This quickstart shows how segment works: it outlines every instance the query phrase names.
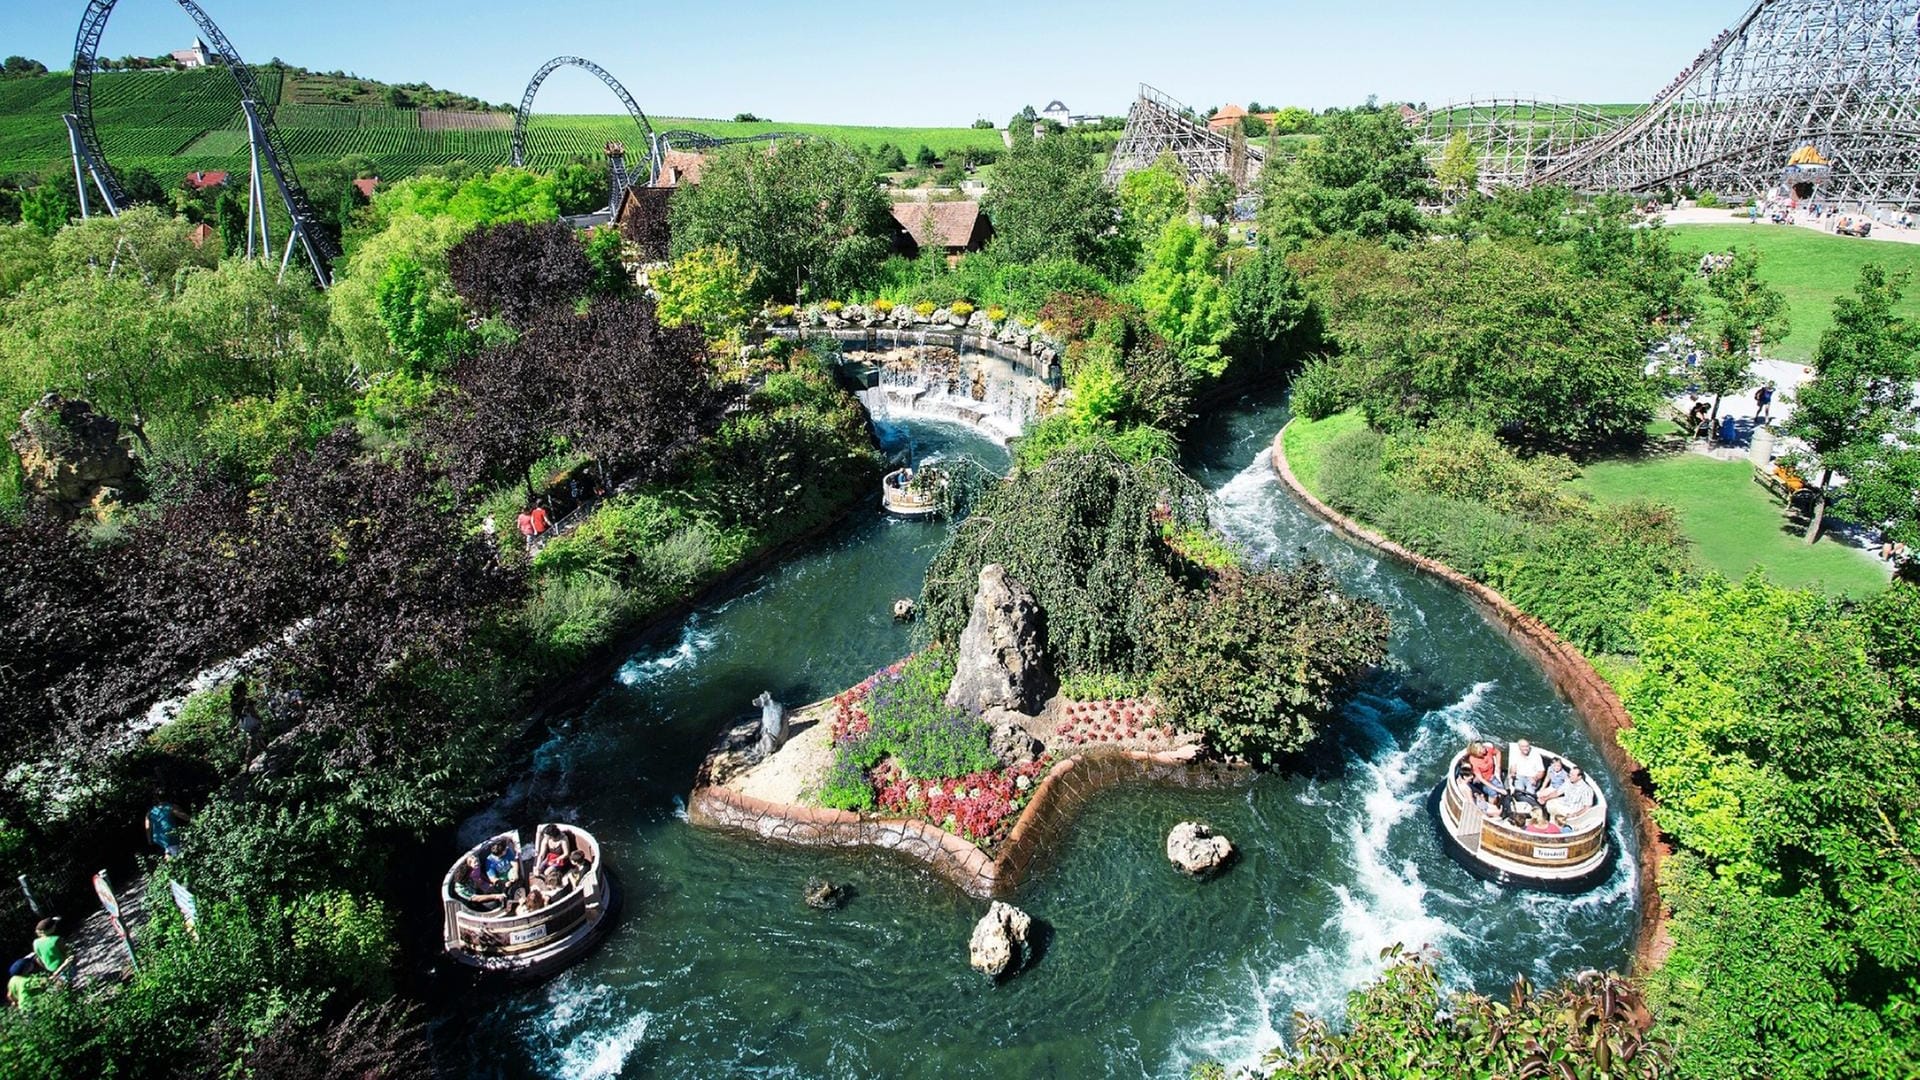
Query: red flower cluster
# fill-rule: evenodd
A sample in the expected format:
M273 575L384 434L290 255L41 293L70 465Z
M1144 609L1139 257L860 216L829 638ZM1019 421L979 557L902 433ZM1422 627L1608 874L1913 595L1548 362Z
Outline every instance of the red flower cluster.
M877 802L882 811L923 819L984 846L1002 840L1051 762L1046 758L1002 770L977 772L964 777L929 780L909 780L891 760L875 767L871 776L877 792ZM1018 783L1023 776L1030 782L1024 791Z
M1065 719L1056 724L1055 733L1078 745L1142 738L1149 742L1173 739L1174 731L1170 724L1153 724L1156 710L1151 703L1136 699L1108 699L1091 702L1069 703L1065 708Z
M836 709L832 732L832 742L838 744L853 736L864 734L871 729L871 721L861 704L881 679L898 677L907 661L901 660L873 674L855 686L837 695L833 699Z

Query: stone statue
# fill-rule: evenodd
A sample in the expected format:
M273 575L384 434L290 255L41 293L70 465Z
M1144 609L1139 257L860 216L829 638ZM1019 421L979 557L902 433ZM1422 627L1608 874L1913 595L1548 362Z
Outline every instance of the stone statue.
M760 729L757 750L763 760L777 751L788 738L787 709L773 698L770 692L764 692L753 701L761 710Z

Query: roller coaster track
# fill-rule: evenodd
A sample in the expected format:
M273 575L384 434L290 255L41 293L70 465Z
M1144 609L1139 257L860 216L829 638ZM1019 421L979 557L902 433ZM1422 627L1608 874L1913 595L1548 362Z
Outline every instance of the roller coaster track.
M252 71L217 24L194 0L175 0L193 20L210 46L211 61L227 69L235 80L242 102L250 102L258 119L258 150L267 163L292 223L293 237L302 247L322 288L329 284L332 263L342 254L334 238L320 225L311 200L299 183L291 155L273 123L273 105L262 97ZM93 80L99 43L118 0L89 0L76 36L69 123L85 166L111 212L117 215L127 201L125 190L110 165L93 116Z
M1920 0L1756 0L1641 112L1575 140L1560 138L1552 126L1501 125L1496 115L1441 131L1434 118L1451 113L1471 114L1471 104L1424 112L1410 121L1436 159L1456 131L1465 131L1481 158L1481 187L1563 184L1576 190L1649 192L1686 186L1741 198L1777 188L1787 159L1799 148L1812 145L1833 167L1822 197L1835 201L1920 207Z
M592 61L576 56L559 56L548 61L535 73L526 86L520 106L516 113L511 145L511 160L515 167L526 167L525 145L527 124L535 96L548 76L563 66L577 67L598 77L620 100L639 128L649 149L647 182L651 183L658 173L660 160L660 148L650 122L633 97L614 76Z

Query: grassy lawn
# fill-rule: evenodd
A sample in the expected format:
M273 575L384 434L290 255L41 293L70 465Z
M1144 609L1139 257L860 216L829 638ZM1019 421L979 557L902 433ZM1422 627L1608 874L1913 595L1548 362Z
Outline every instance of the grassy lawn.
M1600 462L1585 467L1575 486L1606 503L1645 498L1678 508L1682 525L1700 563L1734 579L1759 565L1774 582L1791 587L1817 587L1836 594L1865 595L1884 589L1890 577L1884 565L1864 552L1827 539L1809 547L1781 509L1753 479L1750 463L1720 461L1697 454L1681 453L1649 458Z
M1365 427L1365 420L1358 410L1348 410L1317 422L1297 415L1285 428L1283 437L1285 454L1289 465L1295 476L1308 490L1318 494L1317 476L1323 450L1331 441L1348 432Z
M1912 270L1920 281L1920 245L1875 241L1824 234L1798 227L1773 225L1764 221L1758 224L1679 225L1669 228L1676 248L1696 254L1739 247L1757 247L1762 253L1761 275L1789 300L1790 334L1771 349L1781 359L1804 361L1810 359L1820 337L1829 324L1833 298L1852 291L1861 266L1874 261L1891 271ZM1920 318L1920 288L1910 288L1899 310L1910 319Z

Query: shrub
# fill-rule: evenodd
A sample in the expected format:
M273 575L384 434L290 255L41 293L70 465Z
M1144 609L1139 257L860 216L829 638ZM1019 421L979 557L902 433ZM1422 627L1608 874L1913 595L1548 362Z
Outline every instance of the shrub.
M862 764L862 752L846 745L836 747L833 760L815 797L819 804L828 808L858 812L870 811L876 803L874 790L866 775L867 765Z
M918 315L925 316L930 316L936 309L936 305L931 301L923 300L913 305L913 309Z
M626 618L632 605L628 590L612 576L601 572L584 571L542 579L527 608L528 623L535 638L561 657L574 658L610 641Z
M1307 746L1333 712L1352 677L1384 660L1389 618L1379 604L1343 595L1323 565L1308 561L1286 571L1245 572L1233 569L1221 571L1204 594L1180 593L1159 623L1155 643L1158 665L1153 688L1176 724L1202 735L1214 750L1268 765Z
M1008 313L1006 308L998 306L989 306L986 310L986 315L989 320L996 323L1003 322L1007 317Z
M1564 488L1579 473L1569 459L1545 453L1522 457L1488 431L1457 422L1443 421L1416 433L1394 437L1387 442L1384 465L1398 488L1483 504L1546 524L1581 512L1581 506Z
M871 740L896 760L907 776L921 778L960 776L999 765L990 748L987 725L971 712L946 705L944 698L954 673L952 658L945 650L929 649L915 656L895 675L881 678L867 696L866 711L870 721Z
M1340 412L1352 404L1356 396L1343 361L1337 358L1324 356L1310 359L1292 379L1289 404L1293 412L1313 421L1321 420Z
M1704 209L1712 209L1719 208L1722 204L1720 199L1714 192L1704 191L1699 193L1695 201L1698 207Z
M237 770L241 764L243 738L233 722L231 711L232 685L226 685L193 693L184 701L178 717L147 735L149 744L164 753L204 763L220 775L227 775Z
M821 306L824 311L830 314L835 314L841 311L844 306L841 302L837 300L830 299L823 302Z
M892 312L896 305L892 300L882 297L874 300L871 305L874 310L884 315Z
M969 316L976 310L974 305L964 300L960 300L951 304L949 310L955 316L963 318Z
M1588 654L1629 653L1637 647L1630 623L1663 593L1684 583L1693 569L1686 544L1672 509L1647 503L1632 503L1566 522L1547 533L1538 545L1525 551L1491 558L1486 568L1486 581L1524 610L1540 619Z

